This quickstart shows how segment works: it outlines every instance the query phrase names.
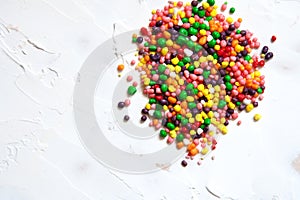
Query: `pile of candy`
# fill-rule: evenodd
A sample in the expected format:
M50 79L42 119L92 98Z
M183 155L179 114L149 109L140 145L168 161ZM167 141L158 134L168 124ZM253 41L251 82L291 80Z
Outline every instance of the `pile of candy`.
M148 27L141 28L140 36L134 35L132 41L138 45L138 62L135 69L140 72L141 84L144 89L144 93L150 100L142 110L141 122L149 118L151 119L150 125L160 131L160 137L166 139L169 144L176 142L177 148L186 148L190 158L199 154L203 156L216 148L217 142L216 138L219 133L226 134L229 120L234 120L238 118L238 113L244 110L249 113L253 108L258 106L258 100L262 100L265 87L264 77L259 70L264 66L266 62L274 56L267 46L263 47L260 55L256 55L252 51L259 48L260 44L249 30L240 30L241 18L234 20L230 15L235 12L235 8L230 8L228 18L217 11L218 8L214 0L208 0L204 2L194 0L185 4L181 2L170 2L161 10L154 10ZM128 95L133 95L137 90L131 85L128 89ZM227 7L227 1L220 9L223 13ZM262 117L257 114L254 120L258 120ZM187 165L187 161L182 161L183 166ZM272 41L277 40L274 35Z

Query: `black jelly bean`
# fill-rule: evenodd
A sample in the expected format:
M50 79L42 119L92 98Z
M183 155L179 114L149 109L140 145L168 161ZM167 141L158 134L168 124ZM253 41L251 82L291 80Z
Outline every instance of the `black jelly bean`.
M273 58L273 53L271 52L267 53L265 56L265 60L269 60L269 59Z
M118 108L124 108L125 107L125 103L123 102L119 102L118 104Z
M266 46L265 45L262 49L262 53L265 54L268 52L269 48Z

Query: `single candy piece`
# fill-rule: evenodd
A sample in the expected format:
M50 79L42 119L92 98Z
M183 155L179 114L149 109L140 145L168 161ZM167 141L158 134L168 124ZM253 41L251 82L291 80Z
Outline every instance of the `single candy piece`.
M232 14L235 12L235 8L233 7L231 7L229 11L231 15Z
M166 131L162 129L160 132L160 137L165 138L167 136L167 132Z
M134 95L137 91L136 87L132 86L129 86L127 92L129 95Z
M125 115L123 119L125 121L127 121L131 118L127 115Z
M164 38L159 38L157 42L160 47L165 47L166 45L166 39Z
M184 168L185 167L187 166L187 162L184 160L182 160L181 164Z
M119 64L117 68L117 69L119 72L124 70L124 68L125 68L123 64Z
M146 115L142 115L141 120L141 122L143 122L147 120L147 116Z
M271 38L271 42L275 42L277 38L275 38L277 37L273 35Z
M265 56L265 60L271 60L269 59L273 58L273 53L271 52L267 53Z
M118 108L120 108L120 109L125 107L125 103L123 102L119 102L118 104Z
M255 120L253 121L259 121L260 120L262 116L259 114L255 114L253 119Z
M215 4L215 0L207 0L207 3L211 6L213 6Z

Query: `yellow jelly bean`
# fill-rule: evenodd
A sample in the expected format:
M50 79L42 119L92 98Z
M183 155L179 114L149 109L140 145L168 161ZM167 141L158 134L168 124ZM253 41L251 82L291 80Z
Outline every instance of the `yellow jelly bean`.
M162 47L161 54L165 56L168 52L168 48L166 47L164 47L163 49Z
M206 155L208 152L209 151L207 147L206 147L201 150L201 154Z
M205 36L206 34L206 30L202 29L199 31L200 35Z
M209 3L205 2L203 2L202 5L204 9L206 9L210 7Z
M230 24L233 22L233 18L231 17L229 17L225 20Z
M260 120L262 116L259 114L255 114L254 117L254 121L259 121Z
M176 112L180 112L181 110L181 109L180 105L176 105L175 104L174 109Z
M169 132L170 137L175 138L177 135L175 130L173 130Z
M252 111L254 107L252 103L250 105L249 103L246 107L246 111L248 112Z
M193 118L189 118L189 123L193 124L195 121L195 119Z
M179 61L178 57L174 57L171 61L174 65L176 65L180 62Z
M198 121L202 121L202 115L200 114L196 114L196 115L195 117L196 121L200 122Z
M192 24L196 23L195 22L195 18L194 17L190 17L189 19L189 23Z
M187 118L191 118L192 117L192 113L187 113L186 116Z
M190 130L190 135L195 135L196 133L196 131L194 130Z
M175 68L175 72L178 73L181 71L181 67L180 66L176 66Z
M169 40L166 41L166 44L168 47L173 46L173 41L169 39Z
M194 100L195 99L191 96L189 96L185 99L189 102L193 102Z
M149 103L147 104L146 104L145 108L149 110L150 110L151 106Z

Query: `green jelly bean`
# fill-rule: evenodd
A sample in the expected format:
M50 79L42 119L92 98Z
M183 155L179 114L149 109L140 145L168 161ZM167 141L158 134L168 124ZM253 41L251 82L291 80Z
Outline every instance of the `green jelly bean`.
M208 25L206 25L205 28L205 30L209 31L210 30L210 26Z
M162 84L161 87L161 91L163 92L167 92L168 90L168 86L166 84Z
M226 106L226 101L222 100L220 100L218 104L218 108L222 109L223 108Z
M192 90L194 87L195 86L191 83L188 83L186 86L186 90Z
M168 78L168 76L164 74L162 74L159 76L160 80L166 81Z
M207 16L205 20L208 21L212 20L212 17L210 15L208 18Z
M195 48L194 48L196 52L198 52L204 48L202 46L197 44L196 46L195 44Z
M186 29L182 28L180 28L179 31L179 33L185 36L188 36L188 31Z
M189 102L188 105L189 108L192 109L197 107L197 104L194 102Z
M251 60L251 56L249 55L247 55L243 58L247 61L250 61Z
M160 133L160 137L165 138L167 136L167 132L165 130L161 130Z
M214 59L218 59L218 55L216 52L214 53L213 54Z
M162 117L161 111L157 110L155 112L154 110L153 116L157 119L161 119Z
M178 114L176 115L176 119L181 121L182 117L182 115Z
M211 6L213 6L215 4L215 0L207 0L207 3Z
M150 45L149 48L150 51L156 51L157 49L158 48L154 45Z
M155 98L150 98L149 100L149 104L153 104L157 102Z
M185 37L181 35L179 36L178 37L176 41L177 44L182 45L186 43L187 41L186 37Z
M195 45L196 44L192 41L190 40L189 39L186 43L189 48L192 49ZM197 34L197 33L196 32L196 34Z
M153 70L151 72L152 75L156 74L156 72L157 71Z
M204 70L202 75L204 75L202 76L206 79L209 77L210 73L210 71L208 70Z
M165 47L166 45L166 39L164 38L159 38L157 41L158 45L161 47Z
M197 95L198 93L199 92L197 88L194 88L193 91L194 95Z
M212 34L212 35L214 39L218 39L220 37L220 33L216 31L215 30Z
M259 94L262 94L263 90L260 88L258 88L257 91Z
M231 7L229 11L231 15L232 14L235 12L235 8L233 7Z
M199 9L197 7L193 7L192 9L192 13L195 14L197 14Z
M206 29L206 24L202 23L202 25L201 23L199 28L202 30L202 29ZM204 14L205 16L205 12L204 10Z
M237 30L236 33L236 34L240 34L241 32L241 30Z
M182 21L184 23L188 23L189 21L189 19L187 18L183 18Z
M190 63L191 62L191 58L189 57L184 57L182 60L184 64Z
M236 102L236 105L239 106L241 105L241 102Z
M199 22L195 22L192 26L197 29L200 27L200 23Z
M231 78L230 75L225 75L224 80L226 82L230 82Z
M200 127L202 130L206 127L205 123L204 125L203 123Z
M173 123L169 122L167 124L167 128L170 130L174 130L175 129L175 125Z
M137 91L136 87L132 86L129 86L127 92L129 95L134 95Z
M132 37L132 42L135 43L137 42L137 38L135 36L133 39Z
M187 125L189 121L187 120L189 119L183 118L181 120L181 125L185 126L186 125Z
M146 41L144 44L145 47L148 47L149 45L148 41L147 43Z
M198 15L198 16L202 18L203 17L205 16L205 10L199 10Z
M216 41L217 40L213 39L212 40L208 42L208 46L212 48L216 45Z
M149 85L152 86L156 84L156 82L152 80L151 79Z
M206 125L210 125L211 124L211 120L208 118L207 117L204 121L205 126Z
M181 67L185 66L184 65L183 61L179 61L179 63L177 65Z
M198 31L198 30L193 27L190 27L188 31L189 34L192 35L197 35Z
M176 141L178 142L182 142L184 139L184 135L180 133L180 135L179 133L176 137Z
M190 72L194 72L195 68L195 66L191 65L188 67L188 71Z
M158 72L160 73L164 73L166 69L166 66L162 64L161 63L158 67Z
M232 84L229 82L225 82L226 89L228 90L232 90L233 88Z
M181 93L179 95L179 100L182 101L186 99L187 97L187 92L185 90L181 91Z

